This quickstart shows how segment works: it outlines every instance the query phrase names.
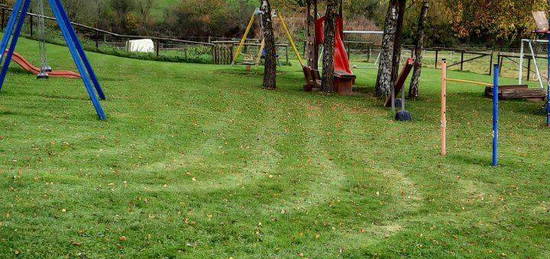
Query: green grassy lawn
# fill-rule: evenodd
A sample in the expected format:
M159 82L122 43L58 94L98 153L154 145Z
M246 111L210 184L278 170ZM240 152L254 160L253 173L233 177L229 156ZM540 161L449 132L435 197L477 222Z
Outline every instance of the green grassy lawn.
M81 81L58 79L39 81L14 66L0 95L0 257L143 257L307 257L493 257L550 258L550 162L550 129L545 129L541 103L502 102L501 134L502 167L490 168L491 146L491 101L482 97L482 87L449 84L449 157L439 157L439 71L426 69L420 100L407 103L415 121L408 123L393 122L391 114L372 93L375 76L375 69L357 70L358 94L349 98L302 92L303 79L298 66L283 67L278 79L278 91L261 90L261 69L246 74L243 67L168 63L119 58L91 53L90 58L109 98L103 104L109 118L106 122L98 121ZM49 46L51 65L58 69L74 69L66 48ZM22 39L18 51L37 64L37 46L35 42ZM452 77L491 82L489 77L470 73L450 72Z

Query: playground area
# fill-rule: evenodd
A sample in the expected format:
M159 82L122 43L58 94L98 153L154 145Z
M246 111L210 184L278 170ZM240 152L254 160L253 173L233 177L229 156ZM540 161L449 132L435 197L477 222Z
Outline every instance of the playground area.
M246 72L242 66L229 66L167 63L129 59L90 53L89 57L106 88L109 99L102 104L109 113L108 121L98 122L78 80L58 78L41 81L14 65L1 95L0 113L0 254L4 256L45 257L64 255L71 257L136 256L165 257L374 257L381 255L392 257L549 257L550 195L547 157L549 148L540 103L513 101L501 103L501 167L491 167L491 100L483 97L483 87L448 83L448 158L439 156L439 117L440 71L426 68L422 98L409 107L416 119L409 123L398 123L373 93L376 69L357 69L356 95L350 96L328 96L304 92L301 88L303 74L298 65L280 67L278 91L261 90L262 68ZM56 67L75 71L66 47L48 46L50 58ZM34 64L40 63L36 41L22 39L16 49ZM467 72L449 71L453 78L491 82L491 77ZM503 79L503 83L514 83L516 79Z
M344 10L353 9L344 1L304 1L301 9L280 8L265 0L252 12L238 39L197 42L160 36L123 35L72 22L62 0L18 0L10 6L1 6L0 89L0 258L92 258L115 257L146 258L456 258L550 258L550 180L548 173L550 114L550 45L550 28L546 12L532 5L533 39L519 38L520 51L471 50L424 46L430 0L408 4L406 0L392 0L369 11L388 9L383 31L346 29ZM405 13L414 6L418 12L413 47L403 45ZM365 36L381 39L381 51L350 48L350 41ZM283 12L293 10L294 20L285 20ZM108 37L125 41L108 46ZM288 26L303 22L299 33ZM75 27L95 32L95 36L79 32ZM48 28L58 30L50 38ZM164 17L154 8L155 18ZM297 35L306 40L301 46Z

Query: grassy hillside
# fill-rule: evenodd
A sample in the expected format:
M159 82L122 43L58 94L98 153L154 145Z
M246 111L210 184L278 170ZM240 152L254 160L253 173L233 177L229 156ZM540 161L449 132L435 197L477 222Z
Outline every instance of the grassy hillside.
M182 0L156 0L154 5L154 9L152 11L152 15L155 17L162 17L166 12L169 9L175 4L176 4Z
M12 69L0 96L0 257L110 257L114 256L143 257L337 257L482 257L486 258L517 257L550 258L550 194L548 129L543 127L541 104L525 102L503 102L502 107L502 167L490 168L491 118L491 101L481 97L482 89L475 86L449 84L449 157L438 156L439 130L439 71L427 69L423 81L422 98L408 106L415 119L412 123L396 123L380 101L372 96L375 69L357 70L360 95L350 97L329 96L301 91L303 79L298 66L283 68L279 76L279 90L267 91L261 89L261 69L247 74L242 67L151 62L89 54L109 98L103 104L110 120L98 121L80 81L59 79L40 81L16 68ZM66 49L58 46L49 46L52 65L56 70L73 68ZM38 61L36 42L23 40L17 50L34 62ZM469 73L451 72L451 76L465 79L491 81L488 77Z

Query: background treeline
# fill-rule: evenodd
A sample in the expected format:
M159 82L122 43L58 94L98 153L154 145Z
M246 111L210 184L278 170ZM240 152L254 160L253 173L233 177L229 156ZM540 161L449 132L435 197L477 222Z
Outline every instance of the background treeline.
M67 10L74 21L125 34L158 35L170 36L182 39L216 37L237 37L241 35L254 9L258 7L260 0L64 0ZM507 46L518 42L522 37L531 37L531 31L535 28L531 15L532 10L547 10L546 0L432 0L427 25L427 45L436 46L454 46L462 44L485 46ZM344 11L348 29L364 30L371 29L382 29L388 0L344 0ZM284 11L293 32L303 32L306 0L271 0L273 7ZM407 15L404 32L406 44L412 42L412 36L421 4L421 0L407 0ZM320 4L320 14L324 13L324 0L318 0ZM14 0L4 0L5 3L12 4Z

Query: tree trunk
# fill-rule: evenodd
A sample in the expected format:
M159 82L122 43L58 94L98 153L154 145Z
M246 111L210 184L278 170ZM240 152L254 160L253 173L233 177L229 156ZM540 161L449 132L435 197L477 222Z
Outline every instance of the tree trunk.
M425 27L426 19L429 8L429 0L424 0L422 8L420 13L416 35L415 44L414 54L415 60L415 64L412 78L408 94L409 98L417 98L419 95L419 89L421 74L423 58L423 53L425 33Z
M307 8L307 50L306 48L307 53L308 63L307 65L310 67L315 68L315 64L314 63L318 61L316 58L317 55L314 52L316 51L315 44L315 37L314 39L315 31L315 23L316 15L314 12L312 15L313 10L312 9L312 1L314 0L306 0Z
M337 0L328 0L325 17L324 33L323 56L323 75L321 87L322 91L328 93L334 92L334 46L335 42L336 16Z
M277 68L276 57L276 52L275 41L271 11L269 0L261 0L261 14L262 28L265 45L265 56L264 73L263 88L266 89L272 90L276 89L276 72Z
M319 46L316 42L316 37L314 32L314 63L313 68L317 70L319 69ZM318 0L313 0L313 14L314 21L313 26L315 31L316 24L315 23L318 18Z
M398 0L390 0L386 17L382 42L382 50L379 61L379 66L377 79L376 86L376 96L385 96L390 94L390 91L394 81L392 79L392 59L394 51L394 40L397 28L398 6Z

